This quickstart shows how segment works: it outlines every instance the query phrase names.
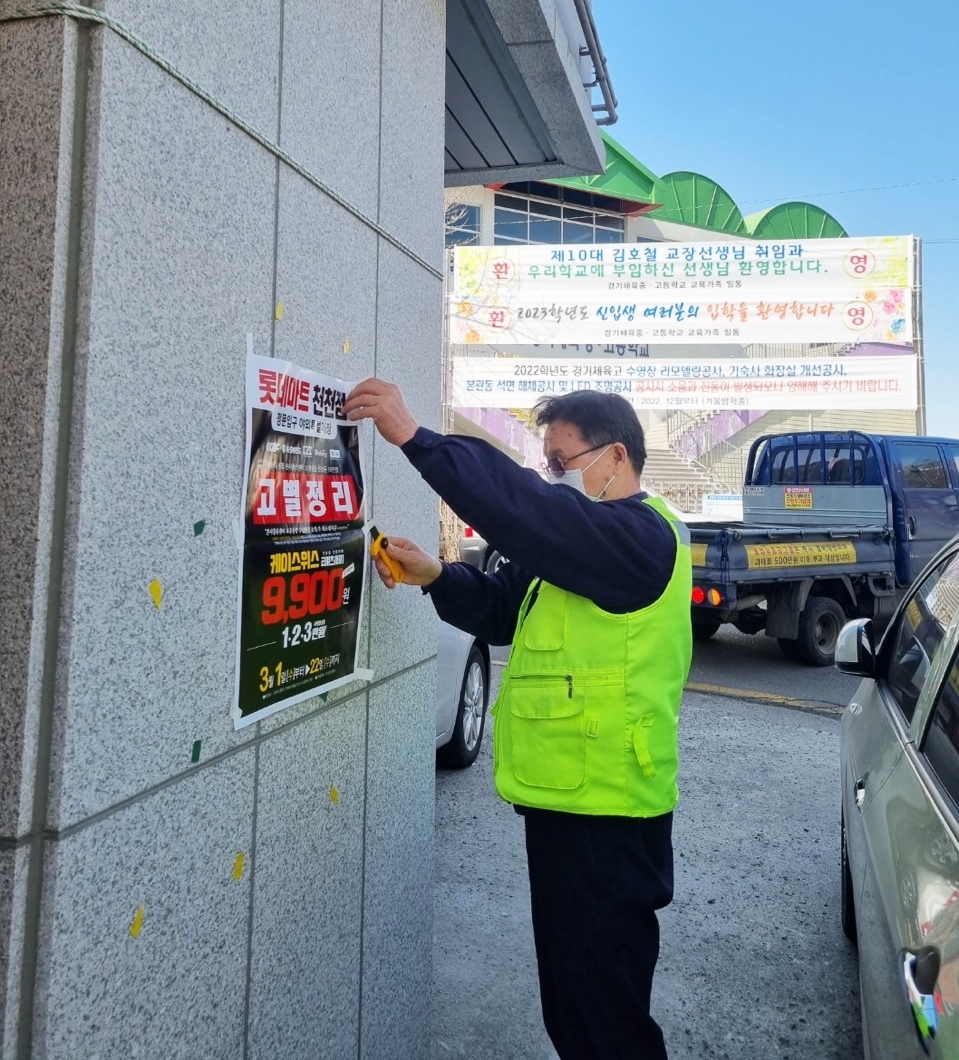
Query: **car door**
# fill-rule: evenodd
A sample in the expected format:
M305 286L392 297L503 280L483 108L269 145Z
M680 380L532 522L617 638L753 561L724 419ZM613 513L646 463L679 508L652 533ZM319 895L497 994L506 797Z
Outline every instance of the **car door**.
M886 734L874 736L885 752L875 768L860 775L853 783L863 786L858 828L864 845L853 859L861 862L857 909L864 1030L871 1055L900 1059L927 1055L918 1028L950 1023L943 998L924 979L938 949L946 912L959 904L959 873L953 878L951 868L955 862L954 837L931 794L930 771L923 752L916 751L956 638L947 634L959 603L959 556L952 552L916 586L883 641L874 693L883 699ZM933 1050L939 1047L930 1035L925 1043Z
M890 442L897 482L896 531L901 540L907 542L911 576L915 577L932 558L959 530L959 493L954 487L944 454L938 444L931 440L899 441Z

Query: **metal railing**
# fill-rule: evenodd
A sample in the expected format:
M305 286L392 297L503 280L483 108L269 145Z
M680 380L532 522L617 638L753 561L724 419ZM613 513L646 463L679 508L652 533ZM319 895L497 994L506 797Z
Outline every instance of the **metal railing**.
M745 467L745 454L744 450L716 436L709 422L712 411L703 416L693 416L681 410L671 410L667 417L667 440L671 449L691 466L724 488L724 492L739 492ZM705 435L705 446L699 445L700 452L694 457L684 451L680 443L682 438L694 430L699 432L701 441ZM728 480L733 477L726 472L717 475L717 467L731 463L738 474L733 487Z

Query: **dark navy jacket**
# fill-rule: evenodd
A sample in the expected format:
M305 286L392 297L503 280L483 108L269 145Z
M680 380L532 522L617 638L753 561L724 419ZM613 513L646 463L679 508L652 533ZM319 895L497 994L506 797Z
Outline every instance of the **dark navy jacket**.
M583 597L612 613L625 613L649 606L661 596L672 574L676 553L676 537L667 520L643 501L645 492L620 500L596 502L570 487L548 483L533 470L523 468L484 440L458 435L441 435L422 427L401 449L425 480L461 518L511 561L491 576L463 563L444 564L441 576L427 588L440 618L494 645L511 643L519 609L534 576Z

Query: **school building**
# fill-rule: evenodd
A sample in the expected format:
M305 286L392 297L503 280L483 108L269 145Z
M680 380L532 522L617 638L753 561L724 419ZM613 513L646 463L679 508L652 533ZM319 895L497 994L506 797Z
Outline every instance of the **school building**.
M447 199L446 245L472 245L654 243L715 243L718 248L736 241L762 241L785 245L798 240L848 237L841 223L819 206L805 202L785 202L745 217L730 194L713 180L696 172L678 171L658 177L604 130L606 165L602 174L529 181L498 182L452 190ZM864 406L840 410L765 411L761 410L638 410L647 433L648 457L643 482L689 512L699 512L704 497L739 493L750 443L766 432L811 429L861 430L910 434L924 431L921 357L918 407L910 410L874 409ZM477 352L549 356L785 359L835 357L888 352L853 343L805 344L597 345L591 348L447 347L447 358ZM541 463L540 442L521 410L458 408L448 405L447 429L481 436L506 449L530 467Z

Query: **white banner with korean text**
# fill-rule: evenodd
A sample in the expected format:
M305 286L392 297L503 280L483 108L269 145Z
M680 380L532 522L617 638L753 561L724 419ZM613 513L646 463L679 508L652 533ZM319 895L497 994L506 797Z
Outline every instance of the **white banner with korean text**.
M774 242L677 244L665 243L571 246L525 245L456 247L447 305L451 343L478 345L577 343L705 344L878 342L909 343L913 338L913 237L867 237Z
M453 404L460 407L531 408L544 397L587 388L622 394L637 408L717 410L727 408L773 410L870 408L914 410L917 406L918 361L915 355L762 361L758 360L715 361L671 359L622 360L496 357L460 357L453 360Z

